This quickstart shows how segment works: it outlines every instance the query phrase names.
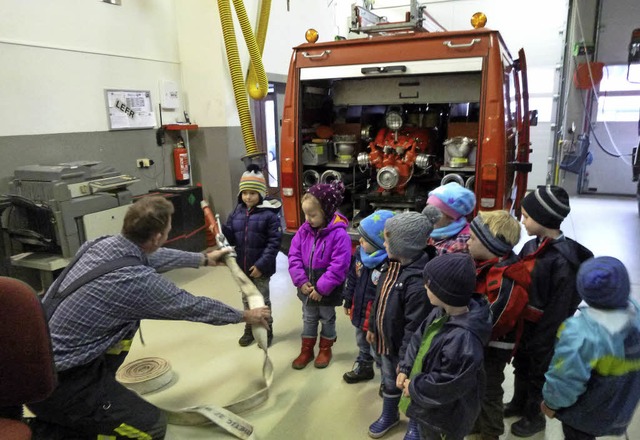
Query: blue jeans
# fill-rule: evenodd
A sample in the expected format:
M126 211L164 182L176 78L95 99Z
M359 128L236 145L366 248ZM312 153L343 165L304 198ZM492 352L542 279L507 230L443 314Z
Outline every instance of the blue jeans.
M372 346L371 354L372 353L377 364L380 365L381 371L381 380L384 387L383 394L384 397L399 397L403 391L396 387L397 369L399 358L397 354L382 355L378 354Z
M355 328L356 339L357 345L359 349L359 353L357 357L356 361L363 365L372 365L374 360L371 351L371 346L366 340L366 336L367 332L359 328Z
M322 321L322 326L320 336L332 340L337 337L335 324L336 318L335 306L326 306L310 305L302 304L303 320L303 325L302 338L316 338L318 333L318 323Z

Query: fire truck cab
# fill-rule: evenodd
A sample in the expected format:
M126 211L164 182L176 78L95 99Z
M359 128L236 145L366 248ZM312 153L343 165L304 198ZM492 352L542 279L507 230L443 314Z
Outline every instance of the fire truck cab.
M519 216L521 198L526 190L530 148L529 129L536 112L529 113L525 55L521 49L517 60L512 58L497 30L474 29L463 31L424 31L380 32L367 38L304 44L294 48L286 86L281 135L281 184L286 232L293 234L304 221L300 200L306 189L316 183L342 179L347 189L340 211L347 216L354 231L360 219L380 208L395 210L420 210L425 206L429 191L442 184L455 181L474 191L477 197L477 210L507 209Z

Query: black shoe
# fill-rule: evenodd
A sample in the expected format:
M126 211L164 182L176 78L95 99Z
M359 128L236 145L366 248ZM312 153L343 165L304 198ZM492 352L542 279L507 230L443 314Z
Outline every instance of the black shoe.
M343 375L343 379L350 384L373 379L375 374L373 368L372 364L364 364L359 362L355 362L351 371L348 372Z
M517 417L524 417L524 406L516 404L513 400L505 405L504 404L503 415L504 418Z
M511 433L516 436L521 437L530 437L534 435L539 432L544 431L546 426L546 421L544 415L538 414L531 418L527 417L524 417L519 420L511 425Z
M244 347L248 346L254 342L254 338L250 326L246 326L243 334L238 341L239 345L243 347Z

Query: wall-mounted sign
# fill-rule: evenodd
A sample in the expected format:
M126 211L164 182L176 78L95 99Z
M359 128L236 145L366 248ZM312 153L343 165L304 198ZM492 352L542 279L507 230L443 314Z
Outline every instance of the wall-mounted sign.
M156 124L155 116L151 102L151 98L150 91L120 90L106 89L105 94L110 130L140 129L147 128L154 128Z

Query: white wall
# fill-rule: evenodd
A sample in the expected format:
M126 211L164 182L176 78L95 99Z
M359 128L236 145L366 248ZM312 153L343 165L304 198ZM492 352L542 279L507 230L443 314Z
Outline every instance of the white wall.
M173 0L147 0L125 1L121 7L96 1L78 0L0 0L0 59L3 67L0 71L0 94L2 101L0 108L0 136L101 131L109 129L104 94L104 88L151 90L154 106L159 102L159 81L164 80L180 81L180 71L175 20L173 16ZM165 122L169 122L173 119L169 113Z
M125 0L120 7L93 0L0 0L0 57L3 67L0 71L0 94L2 101L0 108L0 136L101 131L109 130L104 95L105 88L150 90L156 113L159 100L159 83L164 80L175 81L179 86L183 108L174 111L163 110L163 124L182 119L182 109L188 109L193 120L203 126L238 126L239 122L228 69L216 1L209 0ZM316 28L323 39L332 39L337 30L334 25L335 7L322 2L291 1L287 12L286 0L273 0L263 63L267 72L286 76L293 46L304 42L304 33L310 27ZM248 67L248 51L236 22L237 40L244 73ZM255 26L259 0L245 1L249 16Z

